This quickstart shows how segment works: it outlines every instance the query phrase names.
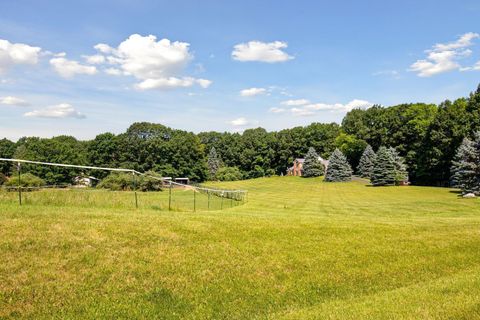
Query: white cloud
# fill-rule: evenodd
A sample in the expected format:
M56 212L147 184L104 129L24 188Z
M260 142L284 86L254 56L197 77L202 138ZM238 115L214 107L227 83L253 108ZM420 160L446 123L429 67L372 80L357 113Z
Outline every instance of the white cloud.
M106 44L100 43L94 46L94 48L100 52L105 54L109 54L115 51L114 50L114 49L108 45Z
M288 47L286 42L277 41L268 43L257 41L251 41L247 43L241 43L234 46L234 49L231 54L233 59L239 61L257 61L271 63L282 62L290 60L295 58L281 50Z
M463 71L471 68L463 68L457 61L471 55L472 51L466 48L473 45L473 40L480 37L478 33L469 32L459 37L457 41L444 44L435 44L431 49L426 51L427 55L426 59L418 60L412 64L408 70L413 72L417 72L418 77L429 77L438 74L455 70L459 70Z
M105 73L109 75L118 76L122 75L123 74L121 70L120 69L112 68L108 68L104 70Z
M0 97L0 104L12 106L28 106L29 104L28 102L20 98L15 97L11 96L8 96L4 97Z
M7 40L0 39L0 74L5 72L14 65L21 64L28 64L33 65L37 63L41 49L40 47L35 47L20 43L11 43Z
M250 123L246 118L242 117L235 119L228 122L230 124L234 126L244 126L250 124Z
M72 105L65 103L61 104L55 105L25 113L24 116L27 117L51 118L74 118L81 119L86 117L75 109Z
M83 57L88 64L100 64L104 63L106 59L105 58L103 55L97 54L95 55L84 55Z
M310 101L306 99L295 99L291 100L287 100L280 103L283 105L290 106L300 106L305 105L310 103Z
M342 112L348 112L354 109L366 109L370 108L373 104L369 102L364 100L355 99L345 104L337 103L333 104L319 103L311 104L307 104L302 106L296 107L290 109L291 113L296 116L311 116L316 115L319 111Z
M94 75L98 72L95 66L91 66L83 65L76 61L67 59L63 56L51 58L50 63L56 72L61 76L65 78L71 78L78 74Z
M206 89L212 82L206 79L197 79L190 77L185 77L181 74L194 56L189 52L189 44L185 42L181 42L177 41L173 42L168 39L162 39L157 41L157 37L153 35L146 36L142 36L138 34L131 34L129 38L120 43L118 47L114 48L106 44L97 44L94 48L105 55L106 63L117 66L117 67L104 72L117 76L121 73L115 70L121 70L123 75L130 75L141 81L134 86L141 90L187 87L198 85Z
M240 91L240 95L244 97L248 97L260 95L264 94L268 91L264 88L257 88L253 87L251 88L245 89Z
M269 112L274 113L282 113L286 112L286 109L284 108L273 107L269 109Z
M167 78L147 79L135 85L135 87L140 90L159 89L170 89L182 87L190 87L194 84L197 84L206 89L211 83L211 81L204 79L197 79L190 77L180 78L172 77Z

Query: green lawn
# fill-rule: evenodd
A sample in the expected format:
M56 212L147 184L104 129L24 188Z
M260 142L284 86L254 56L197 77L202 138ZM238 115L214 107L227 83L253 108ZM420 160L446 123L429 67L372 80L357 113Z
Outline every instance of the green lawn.
M104 205L100 201L81 206L79 201L41 201L42 192L26 195L32 200L20 208L16 203L13 193L0 196L0 318L68 319L77 318L244 319L480 319L480 199L460 199L453 190L422 187L370 187L359 182L343 183L324 183L319 179L305 179L293 177L278 177L212 185L250 190L248 204L220 211L170 211L147 201L149 194L140 194L141 208L133 209L131 195L97 191L96 195L112 201L113 205ZM45 198L53 191L44 191ZM116 197L127 199L113 202Z

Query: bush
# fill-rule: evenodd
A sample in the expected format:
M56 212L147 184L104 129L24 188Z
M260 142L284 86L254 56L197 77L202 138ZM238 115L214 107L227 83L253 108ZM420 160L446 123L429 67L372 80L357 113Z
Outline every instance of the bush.
M38 187L45 186L46 182L42 179L30 173L26 173L21 175L20 182L21 180L20 185L22 187ZM4 185L10 187L15 187L19 185L19 179L18 175L15 175L5 182Z
M8 180L6 176L2 173L0 173L0 185L2 185Z
M135 189L135 179L131 173L111 173L98 184L96 188L107 189L114 191L130 191ZM140 175L136 175L136 186L137 190L142 191L156 191L161 190L162 186L162 181L154 178ZM155 173L150 171L145 174L156 177L154 176L160 177Z
M218 169L216 176L217 179L221 181L234 181L241 180L242 178L242 174L238 168L236 167L221 167L223 168Z

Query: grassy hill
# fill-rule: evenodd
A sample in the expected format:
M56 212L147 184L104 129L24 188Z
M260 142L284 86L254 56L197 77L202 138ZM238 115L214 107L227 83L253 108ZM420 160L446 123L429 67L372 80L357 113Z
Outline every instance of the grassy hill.
M450 189L419 187L370 187L359 181L348 183L324 183L319 179L305 179L293 177L276 177L220 184L225 187L249 189L248 204L221 211L171 212L145 206L137 210L126 206L78 206L67 200L64 207L39 201L20 207L6 195L0 203L0 318L120 318L203 319L207 318L244 319L465 319L480 318L480 202L476 199L461 199ZM101 196L108 198L113 194L102 190Z

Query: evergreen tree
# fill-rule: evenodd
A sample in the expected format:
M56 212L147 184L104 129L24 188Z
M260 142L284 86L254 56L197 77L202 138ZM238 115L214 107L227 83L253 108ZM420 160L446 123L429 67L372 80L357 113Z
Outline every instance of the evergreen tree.
M370 177L372 173L376 156L376 155L371 146L367 145L360 159L359 166L358 164L357 170L359 175L363 178L370 178Z
M408 173L404 158L400 156L396 149L392 147L388 149L390 153L394 162L395 170L395 184L398 185L403 182L407 182L408 180Z
M396 179L395 165L395 161L392 156L391 152L387 149L388 148L381 146L377 152L371 177L371 182L373 186L379 186L394 185Z
M314 148L310 147L305 157L305 160L303 164L303 177L316 177L320 176L324 174L324 167L322 163L320 162L319 157Z
M479 160L477 148L478 144L473 142L468 138L464 138L463 142L459 147L452 163L451 171L452 175L451 180L453 186L461 189L463 194L464 193L478 192L478 166Z
M341 151L337 148L332 154L329 159L329 163L325 177L325 182L339 182L350 181L352 176L352 171L351 167L346 158Z
M216 176L217 172L221 166L221 162L219 157L217 154L215 147L212 147L209 153L207 162L211 180L216 178Z

